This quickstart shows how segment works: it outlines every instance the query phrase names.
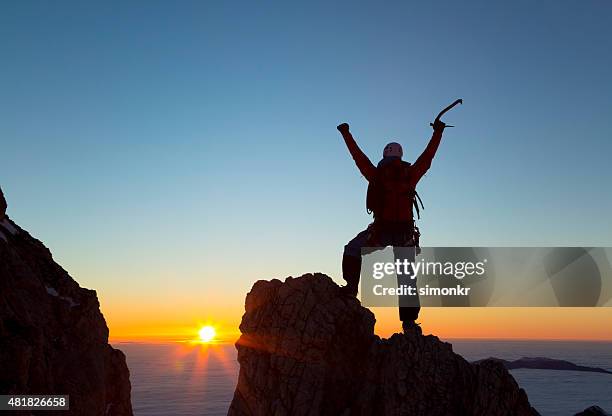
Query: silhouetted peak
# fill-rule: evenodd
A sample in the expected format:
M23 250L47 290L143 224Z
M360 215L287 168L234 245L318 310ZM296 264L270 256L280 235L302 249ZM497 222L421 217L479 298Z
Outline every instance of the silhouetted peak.
M609 413L605 412L601 407L597 406L592 406L588 408L579 413L578 413L573 416L610 416Z
M497 415L536 415L525 394L501 363L489 361L473 365L452 351L452 346L431 335L423 336L417 330L407 334L395 334L386 340L374 335L375 316L355 298L342 295L338 287L328 276L321 274L308 274L297 278L256 282L246 299L245 310L240 327L242 335L236 344L240 366L239 379L228 415L258 415L281 414L304 415L421 415L444 414Z
M108 328L101 312L95 291L82 288L61 266L54 262L50 251L41 243L7 217L1 208L0 231L0 346L0 391L4 394L68 394L70 398L70 415L97 416L107 415L132 416L129 373L123 353L108 345Z

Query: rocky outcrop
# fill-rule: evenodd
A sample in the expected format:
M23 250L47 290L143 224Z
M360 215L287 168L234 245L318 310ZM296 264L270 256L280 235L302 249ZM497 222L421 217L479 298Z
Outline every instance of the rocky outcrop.
M92 416L105 415L132 415L129 374L124 354L108 345L108 329L100 309L95 291L82 288L54 261L50 252L41 242L32 237L7 217L0 216L0 393L5 394L70 394L70 412L61 413ZM0 198L0 215L4 213L4 198Z
M240 367L238 383L228 414L233 416L252 415L494 415L537 415L526 395L502 364L491 360L472 365L452 351L452 346L431 335L425 337L419 333L397 334L388 339L381 339L374 335L374 315L360 305L359 300L341 295L336 284L327 275L315 274L285 280L258 281L247 296L244 315L240 327L242 334L236 345Z

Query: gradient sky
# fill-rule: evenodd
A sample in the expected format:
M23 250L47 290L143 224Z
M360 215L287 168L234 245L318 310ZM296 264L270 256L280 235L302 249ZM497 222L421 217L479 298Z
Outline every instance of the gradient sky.
M539 1L485 2L384 2L229 3L225 2L66 2L26 1L0 4L0 181L9 203L9 216L49 246L55 257L82 285L97 290L113 336L169 334L192 330L197 323L211 321L234 332L243 311L244 295L255 280L322 270L339 281L342 246L370 221L365 209L365 185L334 126L347 120L364 151L377 161L385 143L393 139L403 144L406 159L415 160L431 135L429 123L440 109L460 96L466 101L445 119L458 127L447 131L431 171L418 186L426 207L421 223L423 245L531 246L536 245L611 245L612 111L612 4L602 1L567 2ZM443 336L586 337L611 339L612 310L556 311L431 311L424 311L423 321ZM395 329L395 311L382 311L379 328ZM569 331L567 316L579 317ZM464 316L463 327L451 323Z

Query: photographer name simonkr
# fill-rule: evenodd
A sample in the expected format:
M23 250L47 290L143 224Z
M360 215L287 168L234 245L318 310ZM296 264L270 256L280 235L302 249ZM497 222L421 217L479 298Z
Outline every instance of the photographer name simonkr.
M442 288L436 287L431 287L427 285L418 289L418 296L469 296L470 287L463 287L458 284L457 286L452 288L446 287ZM401 285L398 287L385 287L382 285L373 285L373 292L375 296L417 296L417 288L407 285Z

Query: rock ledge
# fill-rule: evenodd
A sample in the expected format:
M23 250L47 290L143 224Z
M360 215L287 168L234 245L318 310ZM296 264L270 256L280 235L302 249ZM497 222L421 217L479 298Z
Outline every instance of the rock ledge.
M242 334L236 345L240 367L239 379L228 415L348 415L538 415L530 405L527 396L502 364L491 360L472 365L452 350L452 346L433 336L395 334L387 340L374 335L374 315L360 305L357 299L341 296L336 285L328 276L321 274L309 274L296 278L256 282L246 299L245 311L240 328Z

